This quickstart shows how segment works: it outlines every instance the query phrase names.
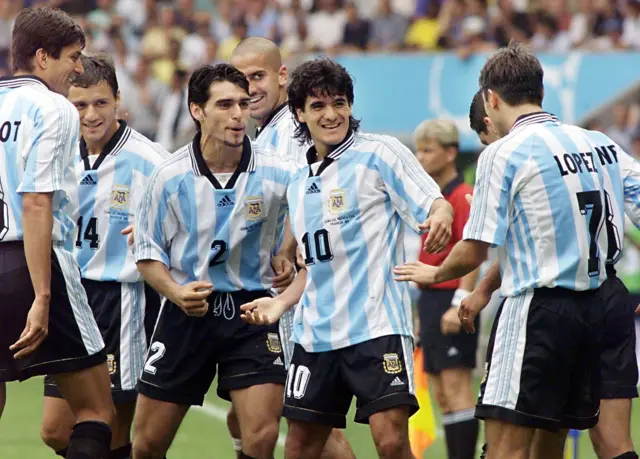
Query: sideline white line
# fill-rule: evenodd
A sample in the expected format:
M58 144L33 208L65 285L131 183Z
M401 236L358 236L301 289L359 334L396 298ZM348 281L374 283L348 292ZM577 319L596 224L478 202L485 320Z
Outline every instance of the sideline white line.
M203 412L209 416L214 418L225 423L226 425L227 414L227 410L219 407L211 403L205 401L204 406L193 406L192 409ZM285 444L285 435L280 432L278 438L277 442L277 446L284 448Z

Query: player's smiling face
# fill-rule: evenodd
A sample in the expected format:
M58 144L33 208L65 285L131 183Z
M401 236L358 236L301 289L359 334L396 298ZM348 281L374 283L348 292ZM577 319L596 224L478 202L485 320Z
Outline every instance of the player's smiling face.
M203 134L229 147L238 147L242 146L250 113L249 108L249 95L240 87L228 81L214 82L209 89L209 99L202 108L192 103L192 115L199 120Z
M115 97L112 89L106 81L102 81L100 84L86 88L72 86L69 92L68 98L74 105L79 112L82 136L88 144L92 144L99 143L106 144L117 129L117 121L116 116L119 105L119 93Z
M280 92L287 82L287 70L285 66L277 68L265 57L255 54L250 54L234 58L231 63L239 70L244 73L249 81L250 109L251 117L259 121L266 120L277 107L280 97Z
M297 115L300 122L306 123L316 148L325 146L330 148L342 142L347 135L349 128L349 123L352 112L352 108L345 95L336 95L332 96L327 95L323 96L307 96L304 110L297 109Z
M64 47L62 50L59 59L55 59L52 55L47 55L43 62L45 66L43 73L43 78L51 88L54 91L66 97L71 87L71 80L74 75L83 73L83 69L80 57L82 53L81 45L77 44Z

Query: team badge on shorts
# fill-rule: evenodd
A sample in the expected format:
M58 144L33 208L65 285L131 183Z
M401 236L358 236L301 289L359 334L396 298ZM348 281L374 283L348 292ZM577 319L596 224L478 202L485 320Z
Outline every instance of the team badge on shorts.
M245 203L244 214L246 220L251 221L257 221L263 219L263 205L264 201L262 196L250 196L245 199Z
M329 198L329 209L330 213L335 215L344 213L347 210L346 193L344 189L335 189L331 191Z
M129 196L130 190L128 186L122 185L115 185L112 190L111 197L111 207L118 210L124 210L128 209L129 205Z
M117 371L117 363L113 354L108 354L107 357L107 362L109 374L112 375L116 373Z
M399 357L396 353L383 354L383 367L385 372L389 374L397 374L403 371L402 363Z
M270 352L275 353L281 353L282 349L279 337L277 333L267 333L267 347Z

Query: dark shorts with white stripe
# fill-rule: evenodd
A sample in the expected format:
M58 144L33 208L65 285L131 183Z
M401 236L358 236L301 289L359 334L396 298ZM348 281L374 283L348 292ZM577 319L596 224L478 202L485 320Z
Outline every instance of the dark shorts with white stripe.
M496 419L513 424L553 431L563 428L587 429L597 425L601 392L601 372L600 346L605 307L599 289L580 292L559 288L542 288L528 291L520 296L506 298L501 305L494 322L487 352L487 360L475 416L481 419Z
M131 403L135 401L137 396L136 385L141 373L150 339L158 316L160 305L159 295L145 283L130 283L106 282L82 279L89 303L105 343L105 349L111 382L112 399L115 404ZM44 396L62 398L60 391L51 377L46 375L44 382Z
M158 322L153 334L149 351L138 386L139 393L156 400L185 405L202 405L217 372L218 376L217 395L226 400L231 401L231 391L268 383L285 385L286 375L277 324L270 326L249 325L240 318L240 306L256 299L271 295L266 291L241 291L230 293L215 292L208 297L209 310L204 317L188 317L177 305L165 300L160 312Z
M621 399L638 397L638 370L636 353L635 309L638 304L633 302L626 287L620 279L616 277L615 272L611 272L608 278L599 289L606 306L606 313L603 323L603 332L600 350L601 354L602 399Z
M80 282L79 270L72 254L59 247L54 247L51 254L51 294L49 314L48 335L36 351L27 357L19 360L14 359L14 353L8 348L18 340L25 327L27 318L35 297L25 256L23 242L0 242L0 381L24 380L39 375L67 373L95 366L105 361L104 345L97 326L87 302L86 294Z
M396 335L384 336L343 348L326 352L307 352L298 343L294 345L292 360L288 370L283 416L289 419L341 428L346 428L346 417L354 395L357 400L357 409L354 422L368 424L370 415L393 408L407 407L411 416L418 411L419 405L415 396L413 366L413 340L409 337Z

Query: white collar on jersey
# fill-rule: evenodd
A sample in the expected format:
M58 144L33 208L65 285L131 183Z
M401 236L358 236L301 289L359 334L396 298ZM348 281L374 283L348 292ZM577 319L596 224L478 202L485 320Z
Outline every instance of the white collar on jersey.
M259 136L264 130L268 126L275 126L285 115L288 111L288 101L285 101L284 103L274 109L270 115L266 118L265 122L261 128L257 128L255 138L258 138Z
M240 162L238 166L230 179L224 187L222 187L214 176L204 160L200 146L201 136L201 132L198 132L192 141L188 146L190 156L193 170L195 174L207 177L211 182L215 188L234 188L233 187L240 173L245 172L252 172L256 170L256 166L255 155L253 149L253 145L249 137L245 135L243 142L243 148Z
M541 112L536 112L520 115L516 120L509 132L510 134L516 129L529 125L533 124L537 124L547 122L559 122L558 118L554 115L543 111L539 111Z
M355 133L351 128L348 133L344 139L334 149L334 150L329 153L325 159L336 160L347 150L354 144L355 140ZM315 146L312 145L307 151L306 155L307 159L307 163L310 165L317 162L317 152Z
M0 87L9 87L14 88L19 87L26 84L39 84L50 90L50 89L46 82L40 78L34 75L21 75L19 76L14 76L4 77L0 78Z
M89 156L85 139L81 136L80 141L80 154L85 164L85 170L93 169L97 169L107 155L117 156L126 143L129 138L131 133L131 129L127 124L125 120L118 119L119 124L119 128L104 146L99 156L96 160L92 167L91 165L90 167L88 158Z

